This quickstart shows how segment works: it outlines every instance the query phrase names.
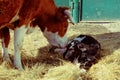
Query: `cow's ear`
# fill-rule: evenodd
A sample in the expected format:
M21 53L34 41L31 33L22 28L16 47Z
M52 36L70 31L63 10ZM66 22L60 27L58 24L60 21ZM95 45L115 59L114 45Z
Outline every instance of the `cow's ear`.
M56 19L60 21L63 21L68 19L69 17L65 14L65 10L69 10L69 8L67 7L59 7L56 13Z
M65 21L65 20L69 19L72 24L74 24L75 23L71 15L71 12L69 8L67 7L59 7L56 13L56 16L57 20L61 21Z
M71 11L66 9L65 11L64 9L64 13L68 18L73 25L75 24L75 22L71 15Z

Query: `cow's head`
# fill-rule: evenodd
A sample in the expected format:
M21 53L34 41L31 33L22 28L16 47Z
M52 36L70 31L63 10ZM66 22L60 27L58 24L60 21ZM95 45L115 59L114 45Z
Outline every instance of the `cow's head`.
M68 9L69 8L65 8L59 7L61 8L58 8L54 16L53 15L51 19L51 16L49 20L47 23L50 23L48 25L44 24L46 25L44 29L43 28L43 33L44 35L47 39L49 43L53 46L60 47L60 48L64 48L65 47L67 43L67 39L66 32L68 28L68 18L73 24L72 16L71 18L70 13Z

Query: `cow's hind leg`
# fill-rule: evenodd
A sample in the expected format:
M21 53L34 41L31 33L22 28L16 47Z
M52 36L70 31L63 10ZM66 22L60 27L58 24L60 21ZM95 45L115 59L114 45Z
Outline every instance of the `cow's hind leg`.
M8 28L6 26L4 29L3 27L0 31L2 42L2 54L3 60L11 63L11 61L9 57L8 48L8 47L10 40L10 33Z
M14 34L14 50L15 48L14 53L14 63L15 67L19 69L19 70L23 70L22 64L21 61L21 49L23 41L23 39L27 29L26 29L25 25L24 25L20 27L15 29Z

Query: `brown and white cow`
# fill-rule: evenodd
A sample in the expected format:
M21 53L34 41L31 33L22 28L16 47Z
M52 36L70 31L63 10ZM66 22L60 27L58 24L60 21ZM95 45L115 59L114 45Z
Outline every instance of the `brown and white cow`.
M10 39L10 36L9 29L13 29L14 31L14 63L15 67L19 69L19 70L23 70L23 68L21 62L21 58L20 53L21 53L20 49L23 41L23 38L30 24L30 27L34 27L37 25L39 26L44 35L47 39L48 41L51 45L63 48L66 46L67 42L67 38L66 33L68 26L68 19L73 23L72 19L69 12L68 8L64 7L57 7L54 2L54 0L0 0L0 33L2 41L2 46L3 50L2 55L3 53L3 59L9 61L10 61L9 55L8 52L8 47Z

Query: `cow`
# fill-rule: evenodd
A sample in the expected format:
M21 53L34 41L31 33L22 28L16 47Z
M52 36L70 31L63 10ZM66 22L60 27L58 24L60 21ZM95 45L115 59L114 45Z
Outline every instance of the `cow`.
M70 12L68 7L57 7L54 2L54 0L0 0L0 37L2 41L2 54L3 60L5 60L11 62L10 58L9 57L9 53L8 48L10 40L10 33L9 29L15 30L14 31L14 66L19 70L24 70L22 65L21 62L21 51L20 51L22 44L24 36L28 28L33 28L37 26L40 28L43 33L43 34L47 39L50 44L57 47L62 48L66 47L67 43L67 37L66 32L68 28L68 18L74 25L74 22L71 16L70 17Z

